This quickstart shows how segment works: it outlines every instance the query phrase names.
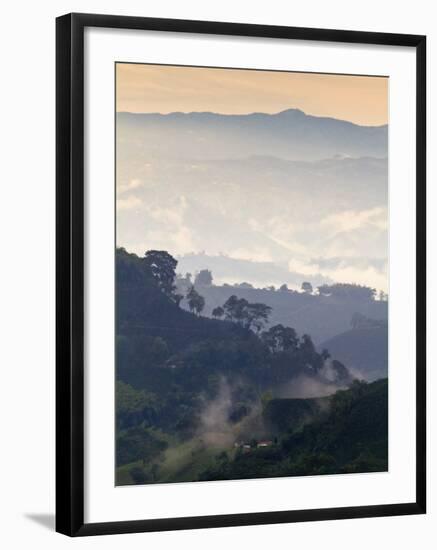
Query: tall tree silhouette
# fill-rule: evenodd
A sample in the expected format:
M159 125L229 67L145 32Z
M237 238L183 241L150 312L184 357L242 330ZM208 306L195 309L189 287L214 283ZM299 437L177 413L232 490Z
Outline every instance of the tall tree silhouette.
M223 308L220 306L216 307L212 310L212 316L216 318L220 318L223 317L224 313L225 313Z
M186 295L187 300L190 311L196 313L198 316L203 310L205 305L205 301L204 297L199 294L193 286L192 286Z
M178 262L166 251L150 250L145 253L144 262L149 267L161 291L169 297L174 300L175 298L174 292L175 290L174 280L176 275L175 270Z
M228 298L223 307L226 319L235 322L248 329L254 329L257 333L262 329L265 323L267 323L269 315L271 311L271 307L261 303L250 303L244 298L239 299L237 296L233 295Z
M206 269L202 269L197 274L195 278L195 285L206 286L211 286L213 281L212 273L210 270Z

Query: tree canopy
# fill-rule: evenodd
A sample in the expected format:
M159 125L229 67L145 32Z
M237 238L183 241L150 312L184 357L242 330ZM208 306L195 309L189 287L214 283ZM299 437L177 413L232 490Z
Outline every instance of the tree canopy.
M325 296L331 296L341 298L363 300L375 300L376 289L366 286L356 284L342 283L337 283L330 285L325 284L318 287L319 294Z
M198 316L203 311L205 304L205 300L196 290L192 285L186 296L189 308L191 312L195 312Z
M299 341L296 331L290 327L284 327L281 323L272 327L262 334L262 339L272 353L283 351L294 350L297 348Z
M201 269L196 275L194 284L198 286L211 286L213 282L212 272L210 270L206 269Z
M225 314L225 318L230 321L235 322L247 329L253 329L258 333L268 321L268 318L272 308L262 303L251 303L247 300L243 298L239 299L237 296L233 295L228 298L223 307Z
M212 316L216 318L220 318L224 316L225 311L224 311L223 307L219 306L216 306L212 311Z
M301 288L305 293L310 294L313 292L313 287L311 283L309 282L303 282Z
M159 287L163 293L174 301L179 303L181 297L175 293L176 288L174 282L176 275L176 271L177 261L166 251L150 250L145 253L144 259L146 267L149 267L153 276L157 282Z

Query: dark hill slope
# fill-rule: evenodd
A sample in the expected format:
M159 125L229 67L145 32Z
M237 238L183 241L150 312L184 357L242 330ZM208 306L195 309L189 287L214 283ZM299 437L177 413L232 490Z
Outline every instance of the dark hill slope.
M191 391L200 391L205 385L205 380L210 372L207 368L203 369L202 376L185 369L172 370L172 366L180 365L179 356L189 350L199 353L206 347L219 347L222 341L228 341L230 346L236 339L249 349L253 348L251 340L259 341L252 332L244 330L232 323L196 316L178 307L175 302L162 292L141 258L118 248L116 256L116 305L116 331L117 337L116 354L116 367L118 379L137 388L164 394L175 384Z
M348 390L340 391L323 401L314 399L296 399L274 400L267 405L264 415L268 417L269 424L275 426L276 442L271 447L263 449L253 448L249 453L237 453L232 460L224 460L201 474L200 480L236 479L285 476L388 471L388 382L386 378L369 384L357 382ZM282 430L282 435L278 434L278 429Z
M155 281L143 267L141 259L135 255L119 249L116 256L117 290L117 335L122 336L127 335L131 336L146 334L150 337L160 337L164 339L169 347L170 351L187 347L191 344L208 339L221 339L234 335L238 328L234 324L206 318L200 318L178 307L164 294L160 290Z
M331 397L329 412L321 415L320 419L311 424L307 424L302 431L292 435L285 443L285 447L290 451L295 451L299 448L308 450L315 449L322 453L326 453L334 457L337 462L345 463L359 460L363 449L367 449L365 454L374 456L377 460L387 460L388 443L388 379L383 379L369 384L357 384L348 390L338 392Z
M329 398L324 397L322 398L296 398L274 399L270 400L264 408L263 413L263 419L270 430L275 433L294 431L300 428L306 423L310 421L322 411L327 409L329 402Z
M326 378L323 370L324 358L316 350L309 338L303 338L296 348L274 352L251 330L238 323L197 316L178 307L175 294L159 286L160 279L153 274L147 260L121 250L117 251L116 259L117 271L117 375L120 380L137 388L162 394L169 392L175 384L183 392L198 393L206 390L217 394L219 379L227 379L230 385L245 384L252 387L254 392L278 388L299 376L310 379L331 387L333 380ZM342 370L338 370L334 382L343 385L345 381Z

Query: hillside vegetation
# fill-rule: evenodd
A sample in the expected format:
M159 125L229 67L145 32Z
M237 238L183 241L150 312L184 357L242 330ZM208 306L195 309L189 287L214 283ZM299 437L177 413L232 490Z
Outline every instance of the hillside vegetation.
M116 321L117 325L117 440L116 444L117 484L155 483L215 479L356 471L386 468L384 406L384 383L375 386L354 382L348 368L324 350L318 352L309 334L300 335L292 327L270 323L271 307L264 303L231 296L223 303L221 320L202 317L205 300L193 287L187 294L189 311L180 308L182 297L175 284L176 260L165 251L148 251L142 259L119 248L116 255L117 299ZM373 420L379 423L380 430L372 441Z
M215 465L200 475L201 480L310 475L387 471L388 465L387 447L388 411L387 412L388 390L387 380L381 380L368 385L357 382L347 391L339 391L322 404L313 400L278 400L273 408L264 411L280 430L280 436L276 438L273 446L266 448L255 447L248 452L237 452L232 456L219 455Z

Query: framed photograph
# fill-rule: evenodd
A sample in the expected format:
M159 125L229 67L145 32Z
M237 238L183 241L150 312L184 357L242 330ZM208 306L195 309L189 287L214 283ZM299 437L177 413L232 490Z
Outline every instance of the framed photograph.
M425 384L425 36L69 13L57 19L57 531L74 536L416 514L426 511Z

